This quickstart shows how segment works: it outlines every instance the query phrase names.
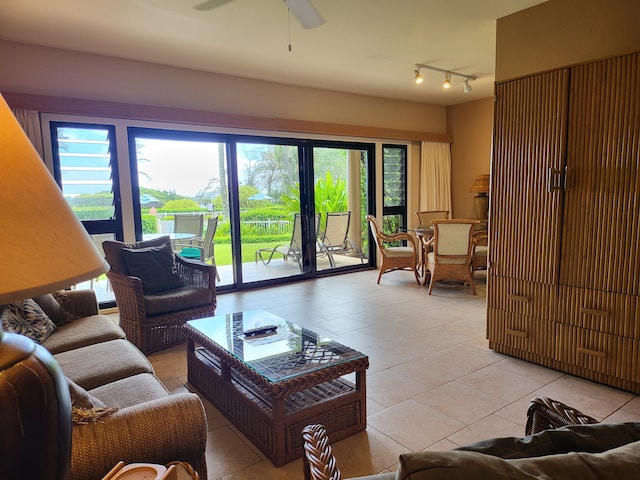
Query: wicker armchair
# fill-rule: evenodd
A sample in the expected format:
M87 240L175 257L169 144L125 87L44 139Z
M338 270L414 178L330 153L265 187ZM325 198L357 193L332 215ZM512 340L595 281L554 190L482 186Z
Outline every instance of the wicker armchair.
M190 260L175 255L175 266L182 286L171 290L154 293L145 293L142 280L129 274L122 253L124 249L130 250L141 249L148 247L160 247L170 242L169 237L161 237L157 239L129 244L117 241L105 241L103 245L106 259L112 269L106 274L112 285L119 311L120 325L126 333L127 339L133 343L145 354L179 343L184 340L183 325L188 320L214 315L217 301L215 289L216 267L196 260Z
M409 233L399 233L392 235L388 235L382 232L374 215L367 215L366 218L370 225L373 235L374 240L381 255L381 261L378 279L377 283L380 284L381 276L385 273L396 270L408 270L414 273L417 283L420 284L418 269L418 263L419 253L414 239ZM406 241L408 246L388 246L389 243L394 243L399 241Z

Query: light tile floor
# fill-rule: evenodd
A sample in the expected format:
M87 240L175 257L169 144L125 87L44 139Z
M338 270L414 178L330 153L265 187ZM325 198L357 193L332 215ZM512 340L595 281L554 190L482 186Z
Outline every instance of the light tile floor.
M334 444L333 450L344 478L396 469L399 453L428 449L448 450L457 446L491 437L523 435L528 403L533 396L544 395L565 402L602 421L640 421L640 397L632 394L489 351L485 337L486 303L486 278L484 272L476 272L478 296L471 295L469 288L456 285L437 286L430 297L425 287L417 285L409 272L394 272L383 275L381 285L376 285L377 270L320 279L267 289L218 295L218 314L258 308L268 310L368 354L371 365L367 373L368 423L367 430ZM301 459L277 469L217 411L205 400L209 430L207 452L209 479L241 480L248 479L302 479ZM187 390L185 344L153 354L150 358L158 375L172 392Z

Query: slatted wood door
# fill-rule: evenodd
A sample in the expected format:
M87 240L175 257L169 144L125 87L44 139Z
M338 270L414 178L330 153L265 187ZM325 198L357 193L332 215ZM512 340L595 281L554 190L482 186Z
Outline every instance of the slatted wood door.
M562 205L561 178L565 164L564 154L565 150L569 84L569 69L564 69L496 85L496 95L494 137L494 154L491 176L490 237L491 251L490 275L550 284L556 284L558 273L560 241L559 237Z
M578 66L572 68L572 86L567 151L567 168L560 278L560 284L610 292L640 296L640 55L635 54Z

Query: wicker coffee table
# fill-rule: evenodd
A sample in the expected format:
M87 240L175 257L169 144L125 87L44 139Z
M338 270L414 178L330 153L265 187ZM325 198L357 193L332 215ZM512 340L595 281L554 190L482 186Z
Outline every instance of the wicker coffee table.
M188 343L188 382L198 390L278 467L303 455L302 431L305 425L319 423L325 426L333 443L366 428L366 385L365 374L368 367L368 356L263 310L252 310L243 312L188 321L185 326ZM274 332L250 337L244 332L267 325L277 326Z

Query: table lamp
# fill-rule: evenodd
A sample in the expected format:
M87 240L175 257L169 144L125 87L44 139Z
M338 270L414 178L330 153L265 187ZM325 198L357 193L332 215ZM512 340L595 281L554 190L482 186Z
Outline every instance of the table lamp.
M488 218L489 199L488 196L490 181L490 175L488 174L477 175L470 191L478 194L473 198L477 218L483 220Z
M68 287L81 281L96 277L107 270L107 265L76 216L70 208L46 167L0 94L0 200L2 225L0 229L2 252L0 259L0 318L6 304ZM68 384L57 362L46 349L24 336L3 331L0 324L0 478L5 479L66 479L69 473L71 449L71 403Z

